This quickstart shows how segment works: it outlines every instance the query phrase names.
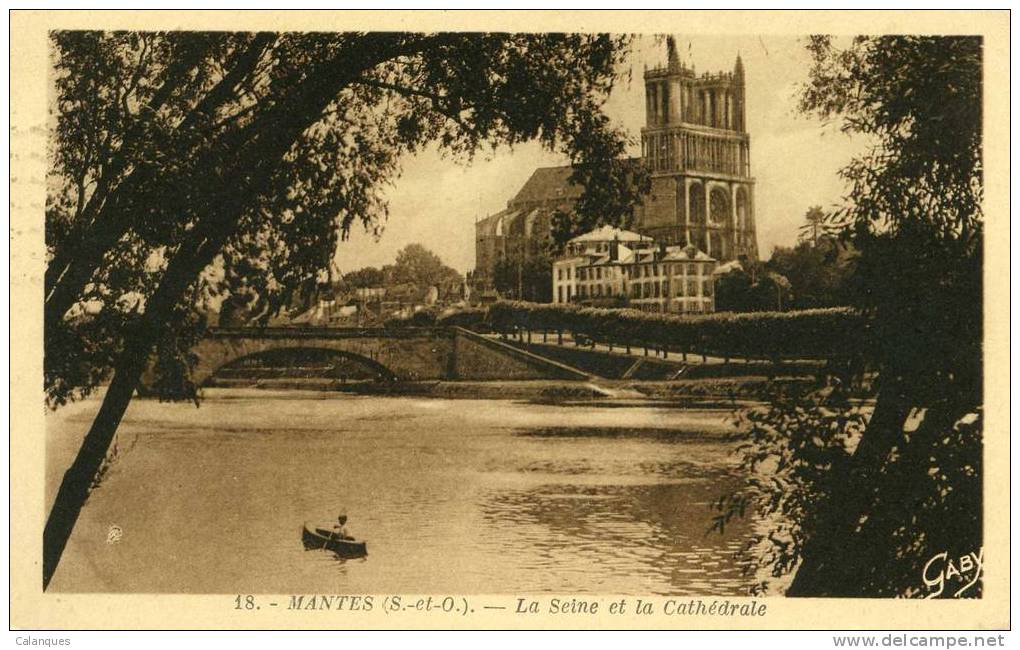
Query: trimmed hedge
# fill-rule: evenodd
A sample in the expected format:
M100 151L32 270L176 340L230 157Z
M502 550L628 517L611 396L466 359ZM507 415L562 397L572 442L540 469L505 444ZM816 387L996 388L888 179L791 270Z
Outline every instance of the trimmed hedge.
M517 302L498 302L489 307L488 318L494 330L507 333L517 329L567 331L599 342L704 354L758 358L798 357L815 358L847 358L864 349L868 330L866 318L851 308L832 308L785 312L724 313L701 315L684 315L653 313L630 309L601 309L570 305Z
M484 308L472 308L452 312L439 316L435 308L427 308L414 313L408 317L400 318L395 317L387 319L384 323L384 327L408 327L455 326L473 330L484 330L488 328L487 319L488 310Z

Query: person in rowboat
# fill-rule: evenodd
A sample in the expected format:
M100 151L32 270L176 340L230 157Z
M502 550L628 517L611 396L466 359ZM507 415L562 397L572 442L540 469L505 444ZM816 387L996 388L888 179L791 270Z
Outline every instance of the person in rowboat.
M346 513L340 513L337 518L337 522L333 527L333 533L337 539L343 540L346 539L353 539L348 533L345 525L348 519Z

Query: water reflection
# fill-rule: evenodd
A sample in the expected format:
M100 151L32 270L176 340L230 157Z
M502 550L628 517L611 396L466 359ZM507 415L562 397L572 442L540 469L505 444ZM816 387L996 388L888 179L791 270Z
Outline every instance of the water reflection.
M540 427L518 431L516 435L532 437L581 438L642 438L668 442L679 443L695 440L707 440L718 441L736 438L737 434L735 430L728 434L717 431L709 431L703 430L623 427L592 427L575 426L571 427ZM678 417L684 417L681 413Z
M573 565L574 579L558 586L580 591L592 580L611 592L639 594L744 594L747 581L734 557L747 533L746 524L738 522L722 536L708 531L708 507L719 491L735 488L735 479L718 475L708 482L688 476L664 483L625 485L548 485L535 489L498 493L482 506L484 515L496 530L509 531L515 540L507 546L531 545L542 560L533 568L560 573ZM556 591L541 583L528 586L541 591ZM683 463L669 463L671 468L693 467ZM587 558L583 566L571 560L575 557Z
M748 523L736 521L723 536L706 532L711 522L710 504L738 484L727 412L669 410L648 405L630 408L564 407L485 400L453 400L228 391L212 391L201 407L134 402L121 427L121 455L86 506L51 589L58 591L237 593L513 593L744 594L748 583L732 556L750 533ZM331 520L340 506L347 510L352 534L368 542L368 557L341 562L328 552L304 551L300 533L303 521ZM50 495L97 403L93 402L58 411L47 424ZM115 546L106 541L111 523L125 531Z

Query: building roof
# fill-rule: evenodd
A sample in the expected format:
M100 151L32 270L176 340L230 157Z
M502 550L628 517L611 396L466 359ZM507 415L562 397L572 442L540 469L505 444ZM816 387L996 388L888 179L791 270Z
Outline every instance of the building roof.
M652 241L651 237L630 231L620 229L609 226L603 226L601 227L573 238L569 242L576 243L590 242L603 242L616 240L621 242Z
M667 261L685 261L712 262L716 261L715 259L691 245L683 247L677 246L668 247L666 256L663 259Z
M636 251L634 262L644 264L660 262L699 262L706 263L715 262L716 260L698 249L692 245L686 246L670 246L666 248L665 255L660 257L660 249L645 249Z
M569 165L562 166L537 168L514 197L507 205L512 205L524 202L539 202L573 200L579 197L584 189L580 186L572 184L569 179L573 168Z
M636 259L636 253L629 248L621 245L618 250L617 259L613 260L608 253L588 256L590 259L589 266L598 266L611 265L628 264L633 263Z
M520 203L531 202L549 202L574 201L583 193L583 186L570 183L570 179L573 169L571 165L560 166L537 168L514 197L508 202L508 206L515 206ZM628 163L634 165L641 164L641 159L637 157L631 157L624 160Z

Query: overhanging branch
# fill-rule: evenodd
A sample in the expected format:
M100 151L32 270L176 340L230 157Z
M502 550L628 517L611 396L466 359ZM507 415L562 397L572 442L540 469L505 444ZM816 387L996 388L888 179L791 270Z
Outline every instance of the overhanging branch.
M463 119L461 114L466 108L457 109L448 105L449 97L416 88L409 87L369 78L360 77L354 80L355 83L395 92L406 97L416 97L428 99L436 111L453 121L466 131L473 131L473 127Z

